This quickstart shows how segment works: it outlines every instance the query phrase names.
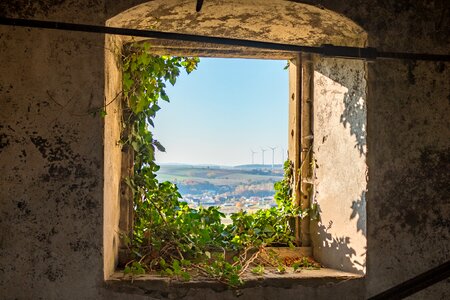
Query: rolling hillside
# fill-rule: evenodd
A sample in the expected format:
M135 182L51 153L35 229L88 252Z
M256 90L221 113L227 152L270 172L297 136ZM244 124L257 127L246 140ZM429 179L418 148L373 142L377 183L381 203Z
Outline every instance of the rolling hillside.
M282 179L283 173L281 165L275 166L273 170L268 166L254 165L248 165L232 167L214 166L204 166L175 164L173 165L162 165L157 174L160 181L170 181L176 183L179 189L182 194L193 194L199 196L208 193L215 195L223 195L244 196L248 197L253 195L266 196L273 195L273 184Z

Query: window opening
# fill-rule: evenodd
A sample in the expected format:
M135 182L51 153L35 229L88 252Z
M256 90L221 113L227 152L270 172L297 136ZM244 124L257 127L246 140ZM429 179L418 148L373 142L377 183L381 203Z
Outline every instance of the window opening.
M230 214L243 210L251 213L257 210L276 206L274 184L283 179L283 164L287 156L288 104L288 73L285 60L230 59L226 58L201 58L197 70L189 75L182 73L174 86L166 87L171 103L161 102L161 110L155 120L154 136L164 145L166 152L156 152L156 163L162 167L157 173L158 179L175 183L183 198L192 208L217 206L227 216L221 220L226 224L231 224Z
M198 59L187 57L156 56L149 52L150 46L147 42L126 46L123 64L123 80L124 96L129 113L125 115L123 144L134 151L132 173L127 182L132 191L134 202L134 226L131 238L127 236L123 237L133 257L125 266L125 273L138 274L153 270L159 270L162 274L188 280L192 274L188 271L195 271L236 287L242 283L242 276L253 266L256 273L260 273L264 266L278 267L278 273L284 273L287 265L295 267L317 267L315 263L306 257L301 255L287 261L282 259L275 253L267 251L267 246L281 245L292 247L299 241L293 233L299 228L298 219L306 217L308 212L299 205L295 193L296 167L291 158L284 165L284 178L276 185L277 192L275 198L278 206L259 210L251 214L241 211L231 215L232 224L225 225L221 221L225 216L216 206L194 209L183 202L176 186L170 182L159 182L155 176L160 167L155 163L155 151L164 149L149 126L154 126L155 113L160 110L159 100L169 101L166 83L175 84L182 68L190 73L197 68ZM296 108L299 97L296 83L293 96ZM266 149L261 149L261 164L265 156ZM236 114L237 109L231 105L230 115ZM298 127L294 127L296 134L293 136L298 137ZM300 77L294 76L294 81L298 82ZM294 68L289 67L291 73Z
M226 44L214 44L215 40L185 41L174 39L165 40L160 36L154 39L148 36L142 38L118 37L107 35L106 68L106 103L114 102L106 107L105 126L105 158L104 247L105 279L115 271L117 254L123 246L117 235L121 231L130 232L132 205L126 197L120 197L118 191L122 186L117 169L125 170L129 164L120 158L122 148L117 146L118 134L122 112L118 102L112 101L122 89L122 75L120 62L115 60L122 55L122 44L150 38L152 45L152 53L178 55L283 59L294 59L296 68L289 68L289 154L294 162L294 171L297 176L300 163L297 153L308 153L292 141L304 140L300 135L309 136L299 132L298 121L302 106L294 106L304 101L314 109L314 141L312 151L316 176L297 178L304 185L314 181L314 188L306 186L302 191L310 191L310 202L320 204L321 221L311 223L311 243L314 247L314 257L326 265L336 269L353 272L357 264L365 265L365 207L364 192L360 195L359 191L365 190L364 173L367 169L362 155L351 152L355 149L353 144L354 126L365 122L365 113L355 115L354 100L362 96L366 101L367 81L368 72L364 62L328 58L313 54L312 72L303 73L303 60L297 60L297 55L303 48L286 48L276 50L250 48L252 44L245 43L233 46ZM138 29L151 29L179 33L189 33L201 36L215 35L224 37L290 45L305 45L307 50L325 44L358 47L367 45L368 37L365 31L346 17L326 9L318 10L313 6L285 1L276 4L277 10L273 9L274 2L248 6L228 2L220 6L202 6L202 16L183 13L194 8L191 4L181 5L177 2L151 1L129 9L108 20L107 26ZM303 85L309 74L311 99L306 98ZM310 15L317 16L319 22L311 23ZM279 23L273 24L274 12ZM330 20L337 25L329 29ZM361 214L353 208L361 207ZM329 46L321 50L331 50Z

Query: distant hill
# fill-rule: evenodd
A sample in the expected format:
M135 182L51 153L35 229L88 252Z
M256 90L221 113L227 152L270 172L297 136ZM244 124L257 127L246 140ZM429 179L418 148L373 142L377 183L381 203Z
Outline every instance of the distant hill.
M240 169L271 169L272 167L271 165L253 164L247 164L245 165L238 165L233 167L233 168ZM280 164L274 164L274 169L282 169L282 165Z
M273 169L265 167L256 167L260 165L246 165L233 167L213 166L184 165L180 164L175 165L164 164L157 173L157 176L166 180L176 179L180 180L184 179L193 180L212 180L217 181L238 180L243 183L243 180L250 179L253 181L257 181L275 179L282 177L282 168L276 168Z
M267 195L273 195L273 184L282 179L283 171L280 164L272 169L265 165L243 165L232 167L208 165L168 164L162 164L160 169L157 173L157 176L160 181L170 181L177 184L182 194L195 194L200 195L210 193L220 195L225 193L237 196L242 195L249 196L258 194L262 196Z
M195 168L203 168L224 169L272 169L272 165L270 164L248 164L232 166L227 166L211 164L197 164L177 163L160 163L162 164L158 164L162 167L166 167ZM282 169L284 165L280 164L274 164L273 170L274 169Z

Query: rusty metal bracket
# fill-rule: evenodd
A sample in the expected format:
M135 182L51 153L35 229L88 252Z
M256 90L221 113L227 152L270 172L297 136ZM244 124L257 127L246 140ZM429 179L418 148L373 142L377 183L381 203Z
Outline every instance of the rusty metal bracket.
M203 4L203 0L197 0L196 9L197 12L200 12Z

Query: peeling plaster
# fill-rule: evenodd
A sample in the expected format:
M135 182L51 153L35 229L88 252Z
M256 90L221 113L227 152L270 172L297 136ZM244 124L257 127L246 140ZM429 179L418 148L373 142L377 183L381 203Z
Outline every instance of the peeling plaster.
M237 0L221 1L205 1L201 13L197 13L192 8L193 1L170 1L153 1L139 5L109 20L108 24L121 27L156 30L223 37L248 39L304 45L321 45L325 43L347 46L362 46L367 38L363 30L354 23L339 14L310 5L279 0L271 1L254 0L242 2Z
M104 197L103 122L89 115L90 110L102 104L105 98L104 87L105 53L103 36L92 34L0 26L0 171L0 248L0 288L4 299L145 299L149 296L111 291L104 286L103 257L103 213ZM336 288L305 287L293 289L264 287L252 289L246 297L297 299L300 295L316 299L345 298L353 294L360 298L366 298L410 278L449 259L449 215L448 166L450 98L450 69L448 63L402 62L377 61L367 66L367 138L358 142L367 144L368 191L348 203L348 216L360 234L367 235L367 273L362 284L347 283ZM96 24L115 24L239 38L248 38L317 46L327 41L337 45L369 45L385 51L448 53L450 46L450 8L447 0L427 1L422 0L350 1L307 1L310 5L287 1L205 1L201 14L195 14L195 1L151 1L136 7L144 0L122 0L38 1L0 1L0 14L4 16ZM446 299L450 297L448 283L444 281L410 298L415 299ZM186 299L234 298L231 293L203 289L187 291ZM344 252L352 245L344 237L331 235L328 243L341 245ZM353 215L353 208L360 209L367 208L367 232L363 232L359 214ZM349 118L338 124L353 137ZM328 231L336 229L336 222L323 224ZM129 8L132 18L116 15ZM321 140L325 145L333 140L326 133ZM350 97L348 104L357 104L359 99ZM231 27L223 26L229 18Z

